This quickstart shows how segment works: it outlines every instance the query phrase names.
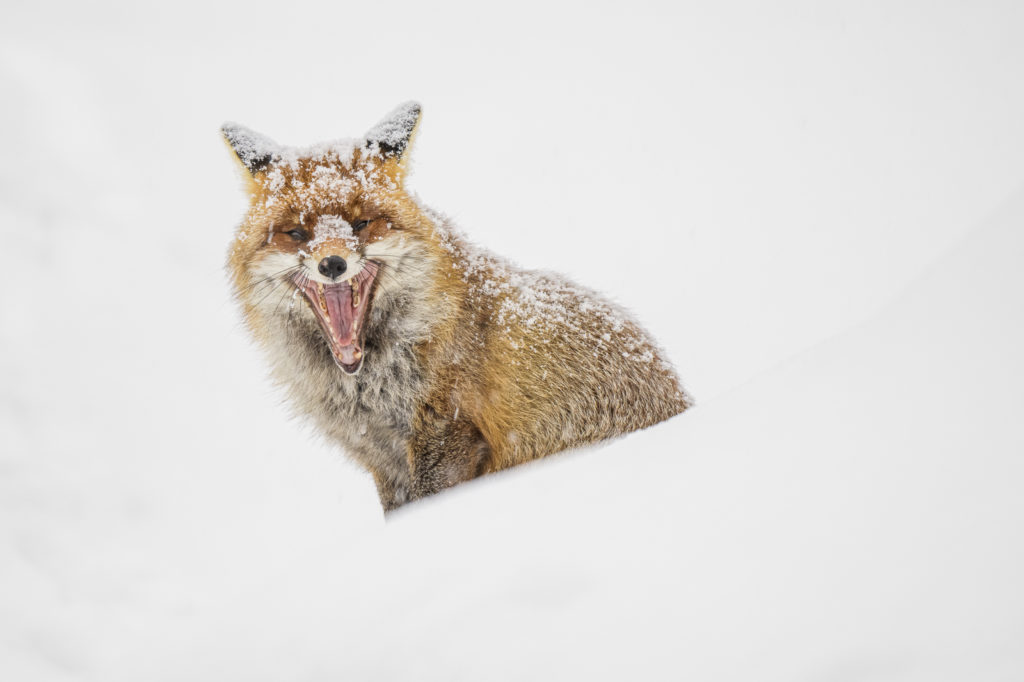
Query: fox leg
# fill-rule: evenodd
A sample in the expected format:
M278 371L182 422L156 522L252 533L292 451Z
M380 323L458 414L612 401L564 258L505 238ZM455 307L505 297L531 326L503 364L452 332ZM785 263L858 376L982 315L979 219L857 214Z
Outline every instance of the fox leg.
M403 505L409 498L406 486L398 482L391 476L381 471L374 471L373 475L381 505L384 511L389 512Z
M490 471L490 447L472 422L465 418L445 418L428 405L419 412L410 448L411 499L428 496L461 482L475 478Z

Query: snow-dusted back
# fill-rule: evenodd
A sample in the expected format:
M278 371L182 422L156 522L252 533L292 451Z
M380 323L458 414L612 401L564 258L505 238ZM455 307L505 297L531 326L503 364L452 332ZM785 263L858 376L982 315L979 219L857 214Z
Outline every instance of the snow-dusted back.
M553 335L569 335L584 340L596 359L610 352L636 362L653 363L660 349L629 312L603 294L570 280L561 273L525 270L506 259L474 243L443 214L422 205L422 210L432 218L441 245L453 257L455 273L470 284L471 303L479 306L490 300L498 300L498 305L492 312L492 322L511 333L514 328L524 329L530 333L524 338L510 341L514 348L520 343L533 344L537 357L543 357L545 351L542 344L548 343ZM662 369L671 370L671 364L665 359L659 362ZM688 395L687 402L694 402Z

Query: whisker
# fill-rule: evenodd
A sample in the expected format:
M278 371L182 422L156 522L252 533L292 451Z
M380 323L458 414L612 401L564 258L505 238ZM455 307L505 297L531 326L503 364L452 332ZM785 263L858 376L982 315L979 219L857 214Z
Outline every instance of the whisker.
M253 288L254 288L261 284L265 283L278 277L281 275L290 271L294 271L303 266L298 265L296 266L291 266L274 273L265 276L243 287L238 291L242 292L246 292Z
M258 300L253 303L254 306L257 306L261 304L280 287L286 283L286 280L277 280L267 291L266 293L261 296Z

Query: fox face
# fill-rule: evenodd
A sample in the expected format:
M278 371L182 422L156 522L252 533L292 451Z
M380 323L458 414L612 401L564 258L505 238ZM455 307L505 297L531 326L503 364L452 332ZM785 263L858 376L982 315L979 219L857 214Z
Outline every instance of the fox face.
M221 130L245 170L251 197L250 208L239 230L229 258L237 292L250 322L261 329L270 324L305 340L318 339L345 375L359 374L368 353L367 336L405 308L416 307L410 292L419 291L421 299L430 292L428 272L434 267L427 238L432 230L403 188L405 154L419 119L418 105L403 105L360 140L340 141L303 149L284 147L243 127L228 123ZM416 329L405 329L407 335L417 335Z

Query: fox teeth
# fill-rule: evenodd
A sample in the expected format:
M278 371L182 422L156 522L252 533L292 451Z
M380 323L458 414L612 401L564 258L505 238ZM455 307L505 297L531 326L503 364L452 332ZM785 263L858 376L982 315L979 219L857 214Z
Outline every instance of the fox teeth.
M317 283L318 285L317 291L318 295L318 302L322 311L326 314L328 313L327 305L324 293L324 285L321 283Z
M352 293L352 301L353 307L358 307L360 303L360 299L359 290L358 286L353 278L350 282Z

